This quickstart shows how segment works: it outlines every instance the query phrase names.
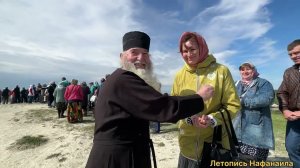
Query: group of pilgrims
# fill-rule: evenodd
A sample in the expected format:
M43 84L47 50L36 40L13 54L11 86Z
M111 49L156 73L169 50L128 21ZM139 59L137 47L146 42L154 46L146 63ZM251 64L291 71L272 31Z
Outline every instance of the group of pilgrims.
M49 108L56 108L58 112L58 118L65 118L64 113L67 107L67 103L70 101L75 101L80 102L84 115L87 116L87 112L93 109L94 105L94 100L91 101L90 99L94 94L96 97L99 90L109 75L108 73L105 77L100 79L100 85L98 81L93 82L89 82L89 86L84 80L79 84L77 79L73 79L70 81L67 80L66 77L62 77L60 82L56 84L57 83L53 81L48 84L42 84L38 83L37 85L31 84L28 88L22 87L22 90L19 85L12 89L5 87L2 91L0 88L0 104L6 105L4 104L25 103L42 103L47 104ZM77 87L79 89L73 89Z

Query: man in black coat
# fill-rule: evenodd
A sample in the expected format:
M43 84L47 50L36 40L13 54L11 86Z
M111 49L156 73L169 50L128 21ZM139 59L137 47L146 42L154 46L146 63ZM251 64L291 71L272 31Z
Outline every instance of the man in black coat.
M17 84L13 91L15 96L14 104L15 103L20 103L21 102L20 93L20 89L18 85Z
M50 83L48 87L47 86L48 98L48 107L53 107L52 104L54 102L54 98L53 94L56 87L56 85L54 81L50 82Z
M10 91L7 86L2 92L2 100L3 104L8 104L9 94Z
M150 138L149 129L149 121L170 122L176 122L181 119L191 116L202 111L204 107L204 101L212 97L214 90L211 86L204 85L195 95L185 96L169 96L166 94L162 94L155 89L160 85L152 73L152 65L149 52L150 38L146 33L135 31L126 33L123 37L123 51L120 55L122 67L114 71L108 78L99 92L95 108L95 129L94 142L86 167L89 168L151 168L150 147L152 151L154 162L154 168L156 165L153 144Z

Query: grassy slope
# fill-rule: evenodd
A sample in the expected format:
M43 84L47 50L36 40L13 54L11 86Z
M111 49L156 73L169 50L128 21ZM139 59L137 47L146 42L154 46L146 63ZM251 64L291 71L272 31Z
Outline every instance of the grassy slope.
M287 154L285 148L285 135L286 121L283 116L281 112L277 110L275 110L273 111L272 112L273 128L275 140L275 151L276 155L281 156L286 156Z

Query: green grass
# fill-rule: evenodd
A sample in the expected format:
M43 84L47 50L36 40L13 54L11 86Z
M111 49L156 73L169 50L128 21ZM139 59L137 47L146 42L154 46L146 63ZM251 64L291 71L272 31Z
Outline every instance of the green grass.
M40 136L24 136L21 138L17 140L16 141L15 143L11 144L12 145L8 148L11 149L23 150L35 148L42 145L47 143L48 142L48 138L46 138L42 135L38 135Z
M58 114L54 112L57 112L52 109L44 109L42 110L30 110L29 112L25 113L25 117L27 120L27 122L40 122L51 121L53 120L55 115L52 114L55 114L53 113Z
M166 145L162 142L161 142L157 144L159 147L164 147Z
M272 111L273 131L274 131L275 143L275 151L276 155L286 155L285 142L285 135L286 121L283 116L281 112L279 110L276 110Z

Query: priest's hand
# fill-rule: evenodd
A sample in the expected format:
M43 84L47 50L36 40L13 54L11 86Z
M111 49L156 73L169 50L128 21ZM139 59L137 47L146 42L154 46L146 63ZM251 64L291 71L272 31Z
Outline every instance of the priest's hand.
M213 96L214 92L214 90L213 86L209 85L204 85L198 90L197 94L201 96L204 102L205 101L209 99Z
M194 115L196 116L192 117L193 123L193 125L199 128L206 128L211 125L211 123L209 117L206 115L196 115L198 116Z

